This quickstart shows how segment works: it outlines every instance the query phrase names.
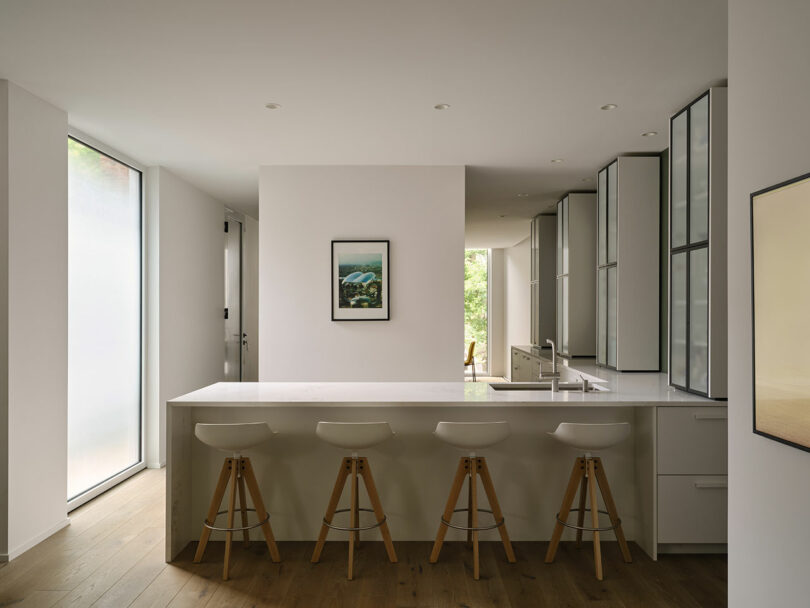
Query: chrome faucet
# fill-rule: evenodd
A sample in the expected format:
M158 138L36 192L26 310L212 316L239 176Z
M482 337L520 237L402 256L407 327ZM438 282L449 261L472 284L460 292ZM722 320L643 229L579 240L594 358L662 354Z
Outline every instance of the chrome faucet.
M551 392L559 392L559 379L560 375L557 368L557 352L555 343L550 339L546 339L546 342L551 345L551 358L552 362L551 383ZM541 367L541 379L548 376L543 376L542 371L542 365Z

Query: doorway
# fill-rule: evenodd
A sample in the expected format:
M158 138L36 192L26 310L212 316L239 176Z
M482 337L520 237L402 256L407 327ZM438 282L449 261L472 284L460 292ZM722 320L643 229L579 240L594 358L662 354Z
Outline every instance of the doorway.
M465 254L465 280L464 287L465 309L465 357L471 341L475 341L474 354L474 361L476 376L487 376L489 372L488 324L489 316L489 249L466 249ZM472 375L471 366L465 370L465 375Z
M243 363L242 357L243 344L246 337L243 332L242 319L242 251L243 223L242 219L232 214L228 213L225 218L224 227L224 334L225 343L224 380L231 382L241 382Z

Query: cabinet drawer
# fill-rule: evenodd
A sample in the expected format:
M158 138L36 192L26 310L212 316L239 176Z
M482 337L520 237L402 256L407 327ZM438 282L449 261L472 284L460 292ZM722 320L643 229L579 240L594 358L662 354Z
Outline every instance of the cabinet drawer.
M727 407L709 406L711 407L659 407L657 413L657 456L658 474L667 475L692 475L696 474L727 475Z
M727 543L727 476L660 475L658 479L658 542L691 544L696 543Z

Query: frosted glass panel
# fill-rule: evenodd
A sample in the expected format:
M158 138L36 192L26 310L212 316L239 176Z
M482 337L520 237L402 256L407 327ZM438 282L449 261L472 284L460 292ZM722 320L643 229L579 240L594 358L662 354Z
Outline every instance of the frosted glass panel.
M598 175L598 265L605 265L607 257L607 242L606 238L607 224L607 171L603 169Z
M557 252L556 257L556 274L559 275L563 274L562 267L563 229L563 203L561 201L557 203L557 231L556 248Z
M683 252L672 256L671 265L671 352L670 366L671 384L686 388L686 371L687 353L686 344L687 314L687 253Z
M671 243L672 248L684 246L687 242L687 112L685 111L672 120L671 147Z
M706 96L691 106L690 113L690 179L689 183L690 201L689 212L690 230L689 239L690 243L697 243L708 239L708 208L709 170L709 98Z
M617 266L607 267L607 365L615 368L617 364Z
M704 393L708 391L708 248L693 250L690 254L690 276L689 280L690 290L689 294L690 308L689 326L690 330L689 345L689 388Z
M617 195L617 161L608 166L607 187L607 263L613 263L617 261L617 232L618 228L617 209L618 196Z
M568 291L568 276L564 276L562 279L562 307L565 312L563 319L562 332L562 341L561 352L569 355L569 321L567 317L568 305L568 300L569 296Z
M602 268L598 270L598 304L597 327L597 362L602 365L606 364L607 360L606 356L607 350L607 328L606 324L607 306L607 268Z
M563 255L562 272L564 274L568 274L569 268L569 199L566 197L563 202L562 251Z
M68 498L73 498L141 460L141 328L141 194L140 173L74 140L68 139L69 173L68 330Z
M565 323L565 316L566 312L563 306L563 278L558 278L556 282L556 293L557 297L556 310L557 327L555 340L558 351L561 350L563 338L563 327Z

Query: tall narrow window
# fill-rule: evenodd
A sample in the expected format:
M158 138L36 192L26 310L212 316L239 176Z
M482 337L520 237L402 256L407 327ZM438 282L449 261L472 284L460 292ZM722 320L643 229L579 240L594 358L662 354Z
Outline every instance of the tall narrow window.
M69 207L68 312L68 500L75 500L141 462L141 172L71 137L68 141Z
M475 341L474 355L475 359L476 373L485 375L489 373L488 358L488 249L470 249L465 251L465 358L470 342ZM467 373L471 374L472 370L468 368Z

